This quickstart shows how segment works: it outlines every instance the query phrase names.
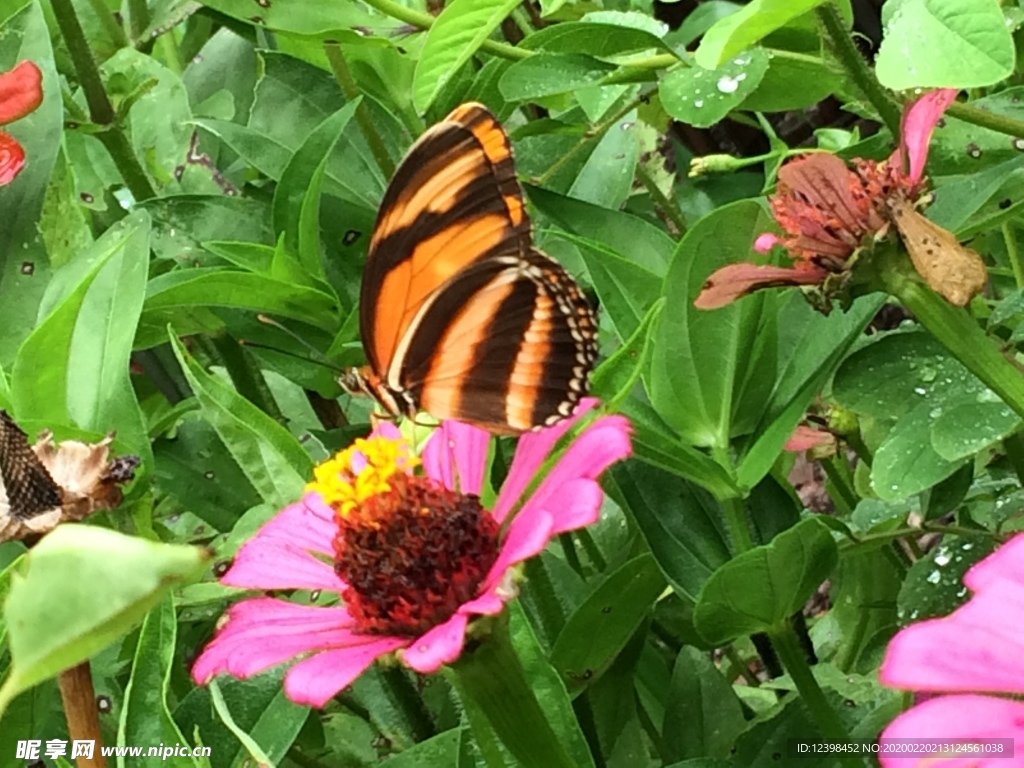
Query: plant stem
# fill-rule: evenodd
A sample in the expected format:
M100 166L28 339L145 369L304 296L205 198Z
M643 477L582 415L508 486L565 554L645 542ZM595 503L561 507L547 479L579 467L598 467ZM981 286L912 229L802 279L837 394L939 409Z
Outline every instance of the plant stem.
M1018 288L1024 288L1024 269L1022 266L1015 232L1010 222L1004 222L1001 227L1002 233L1013 272L1016 284Z
M115 112L103 85L98 69L71 0L53 0L51 6L74 65L79 83L86 97L92 122L108 129L97 134L121 173L128 188L136 201L146 200L155 196L155 192L120 126L116 124Z
M839 455L823 459L820 463L830 481L836 497L832 499L838 510L844 516L850 514L858 503L858 497L848 480L848 469L842 464L845 460Z
M1015 137L1024 138L1024 120L1000 115L970 104L955 101L947 110L946 114L969 123Z
M465 711L474 734L479 733L486 744L492 732L497 735L523 768L574 768L575 763L553 729L535 696L531 684L512 645L506 612L495 619L492 633L474 648L468 650L448 668L465 707Z
M130 44L128 38L123 28L118 22L108 4L103 0L89 0L89 6L99 20L105 31L110 37L113 43L119 48L127 47Z
M195 337L197 343L213 364L222 366L228 374L237 392L278 422L283 424L286 420L266 382L260 369L253 361L246 350L234 339L226 334L222 334L210 337L200 335Z
M60 673L58 677L59 688L68 728L68 734L71 740L94 741L93 757L89 759L80 756L76 759L78 768L106 768L106 762L102 752L103 740L99 720L89 661L87 660Z
M731 662L738 672L751 687L759 687L761 682L744 661L737 650L734 644L731 643L723 649L724 654Z
M875 108L884 123L894 137L900 136L901 107L891 94L880 85L873 71L860 53L848 31L835 3L830 1L818 7L816 13L832 51L854 83L864 96Z
M366 103L362 100L356 108L355 117L378 166L386 178L392 178L395 168L381 137L374 125ZM348 65L343 49L340 44L334 41L326 41L325 51L333 73L347 100L352 102L360 96L359 89Z
M835 711L829 703L813 674L793 629L788 623L769 634L772 644L783 666L792 679L811 717L817 725L825 739L838 742L849 741L849 735ZM863 765L857 758L842 758L843 765L857 766Z
M669 197L661 191L652 175L648 171L641 161L636 166L636 173L638 178L650 195L654 209L658 212L670 235L674 238L679 238L686 230L686 224L685 219L675 200Z
M852 549L861 546L908 537L919 536L926 533L937 533L946 535L965 536L988 536L998 541L1002 541L1005 537L984 529L953 525L939 525L924 523L920 528L914 527L906 527L875 534L870 534L849 539L838 544L841 551Z
M735 556L751 549L753 545L746 517L744 500L738 497L730 497L721 502L727 525L733 545L733 555Z
M921 282L905 254L900 253L891 255L879 268L878 275L884 288L916 316L920 323L968 369L992 390L1017 413L1024 417L1024 374L1002 355L994 342L978 325L972 316L964 309L953 306Z

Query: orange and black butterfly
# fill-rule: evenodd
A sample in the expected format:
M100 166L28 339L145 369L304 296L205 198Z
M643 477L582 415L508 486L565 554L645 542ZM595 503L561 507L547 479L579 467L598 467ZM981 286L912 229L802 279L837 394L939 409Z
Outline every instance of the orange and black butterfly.
M498 434L514 434L548 425L569 416L585 393L596 355L596 319L576 283L560 265L532 246L532 229L516 177L509 139L495 117L481 104L469 103L459 107L423 135L408 151L385 193L370 243L360 296L360 330L369 365L346 371L339 381L348 392L370 394L391 416L413 416L420 408L438 419L457 419Z

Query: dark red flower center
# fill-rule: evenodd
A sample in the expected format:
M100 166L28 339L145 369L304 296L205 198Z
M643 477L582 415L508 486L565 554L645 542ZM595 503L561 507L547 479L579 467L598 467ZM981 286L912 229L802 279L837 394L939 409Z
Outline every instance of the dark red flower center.
M334 541L336 573L348 584L341 594L361 632L418 635L450 618L461 604L478 596L480 586L498 556L498 523L481 505L477 496L450 491L428 478L399 473L388 479L390 490L366 498L347 516L338 516L339 532Z

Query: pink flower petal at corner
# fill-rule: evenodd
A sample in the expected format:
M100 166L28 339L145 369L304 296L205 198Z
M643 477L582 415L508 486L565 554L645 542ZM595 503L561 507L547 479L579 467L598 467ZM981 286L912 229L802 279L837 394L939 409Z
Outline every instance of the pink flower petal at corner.
M456 660L462 652L469 615L458 612L443 623L434 627L410 643L401 653L402 662L415 671L425 674L436 672L442 666Z
M620 416L604 416L589 425L576 439L555 464L528 501L527 505L536 505L546 508L553 514L557 511L549 501L553 493L566 484L580 478L595 479L611 465L631 455L632 451L630 438L631 430L628 420Z
M222 626L194 664L192 670L193 679L200 685L220 672L239 673L243 676L249 676L301 653L321 647L351 642L353 620L345 608L323 608L299 605L271 598L255 598L237 603L228 610L226 623Z
M519 500L555 445L581 417L598 405L598 400L592 397L582 398L572 417L540 431L525 433L520 437L510 469L499 493L493 512L495 519L500 523Z
M552 536L586 527L598 521L604 496L600 483L587 477L565 482L553 490L544 502L544 507L553 520Z
M261 527L255 537L267 537L286 541L298 547L330 557L334 556L333 540L338 531L333 510L324 503L319 494L310 492L305 494L302 500L285 508Z
M767 265L757 265L749 263L738 263L728 265L715 271L706 281L700 293L694 301L695 308L707 310L720 308L759 289L774 287L816 284L822 282L828 274L826 270L816 267L805 269L784 268Z
M371 638L370 642L345 648L321 652L294 665L285 675L284 690L287 697L297 704L319 708L323 707L329 699L345 688L357 678L379 657L403 647L409 639L389 636L362 636Z
M7 133L0 131L0 186L6 185L13 181L25 165L26 157L24 149L16 139Z
M381 437L391 440L405 440L399 428L394 422L386 420L380 420L375 425L368 436L368 438Z
M506 571L514 565L535 556L544 550L553 536L554 523L551 514L542 507L528 503L514 518L508 528L498 556L484 581L485 590L490 590L500 582Z
M879 673L880 680L889 687L936 692L978 691L1016 693L1024 691L1024 637L1020 636L1020 617L1024 615L1024 592L1013 582L996 582L945 618L928 620L903 628L890 642Z
M27 116L41 104L43 97L41 72L35 63L27 60L19 63L13 69L0 74L0 125L7 124Z
M755 240L753 247L756 253L765 254L770 252L774 247L782 242L779 237L771 233L766 232L758 236Z
M972 591L977 592L984 590L986 586L1000 580L1008 580L1017 584L1020 589L1024 590L1024 534L1021 534L999 547L995 552L973 566L965 575L964 582Z
M300 589L340 591L345 588L345 583L336 573L332 565L318 559L306 550L280 539L257 536L245 544L239 551L231 567L220 579L220 584L245 589Z
M946 110L954 101L958 92L956 89L938 89L925 94L919 98L905 111L901 124L901 140L899 153L905 151L909 167L907 178L915 185L922 178L927 158L929 145L934 128ZM902 164L903 157L900 153L896 159Z
M987 757L984 753L945 760L931 756L914 759L896 754L889 756L880 754L882 768L1012 768L1024 765L1024 704L1000 698L975 695L938 696L914 707L895 718L881 735L880 741L887 739L984 739L1013 738L1013 759L992 753Z
M424 448L421 456L427 476L443 483L446 488L468 494L479 495L482 489L490 435L483 430L460 422L446 421L432 435Z

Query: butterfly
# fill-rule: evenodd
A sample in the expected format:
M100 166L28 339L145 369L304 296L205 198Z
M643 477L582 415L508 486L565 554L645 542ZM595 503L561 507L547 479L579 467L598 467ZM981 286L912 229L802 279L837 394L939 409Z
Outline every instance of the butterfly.
M422 409L436 418L468 422L496 434L515 434L553 424L567 417L586 393L597 351L595 315L582 292L563 267L533 246L531 226L515 171L509 138L492 113L478 103L465 103L415 141L397 169L384 196L371 237L360 294L360 330L368 365L347 370L338 381L350 394L371 394L392 417L413 416Z
M21 539L46 533L61 522L80 520L93 512L118 506L122 498L119 485L130 481L139 462L138 457L126 456L109 460L109 447L114 437L110 436L98 443L88 444L77 441L65 441L55 445L50 432L44 432L33 446L29 445L27 435L4 410L0 410L0 542Z

